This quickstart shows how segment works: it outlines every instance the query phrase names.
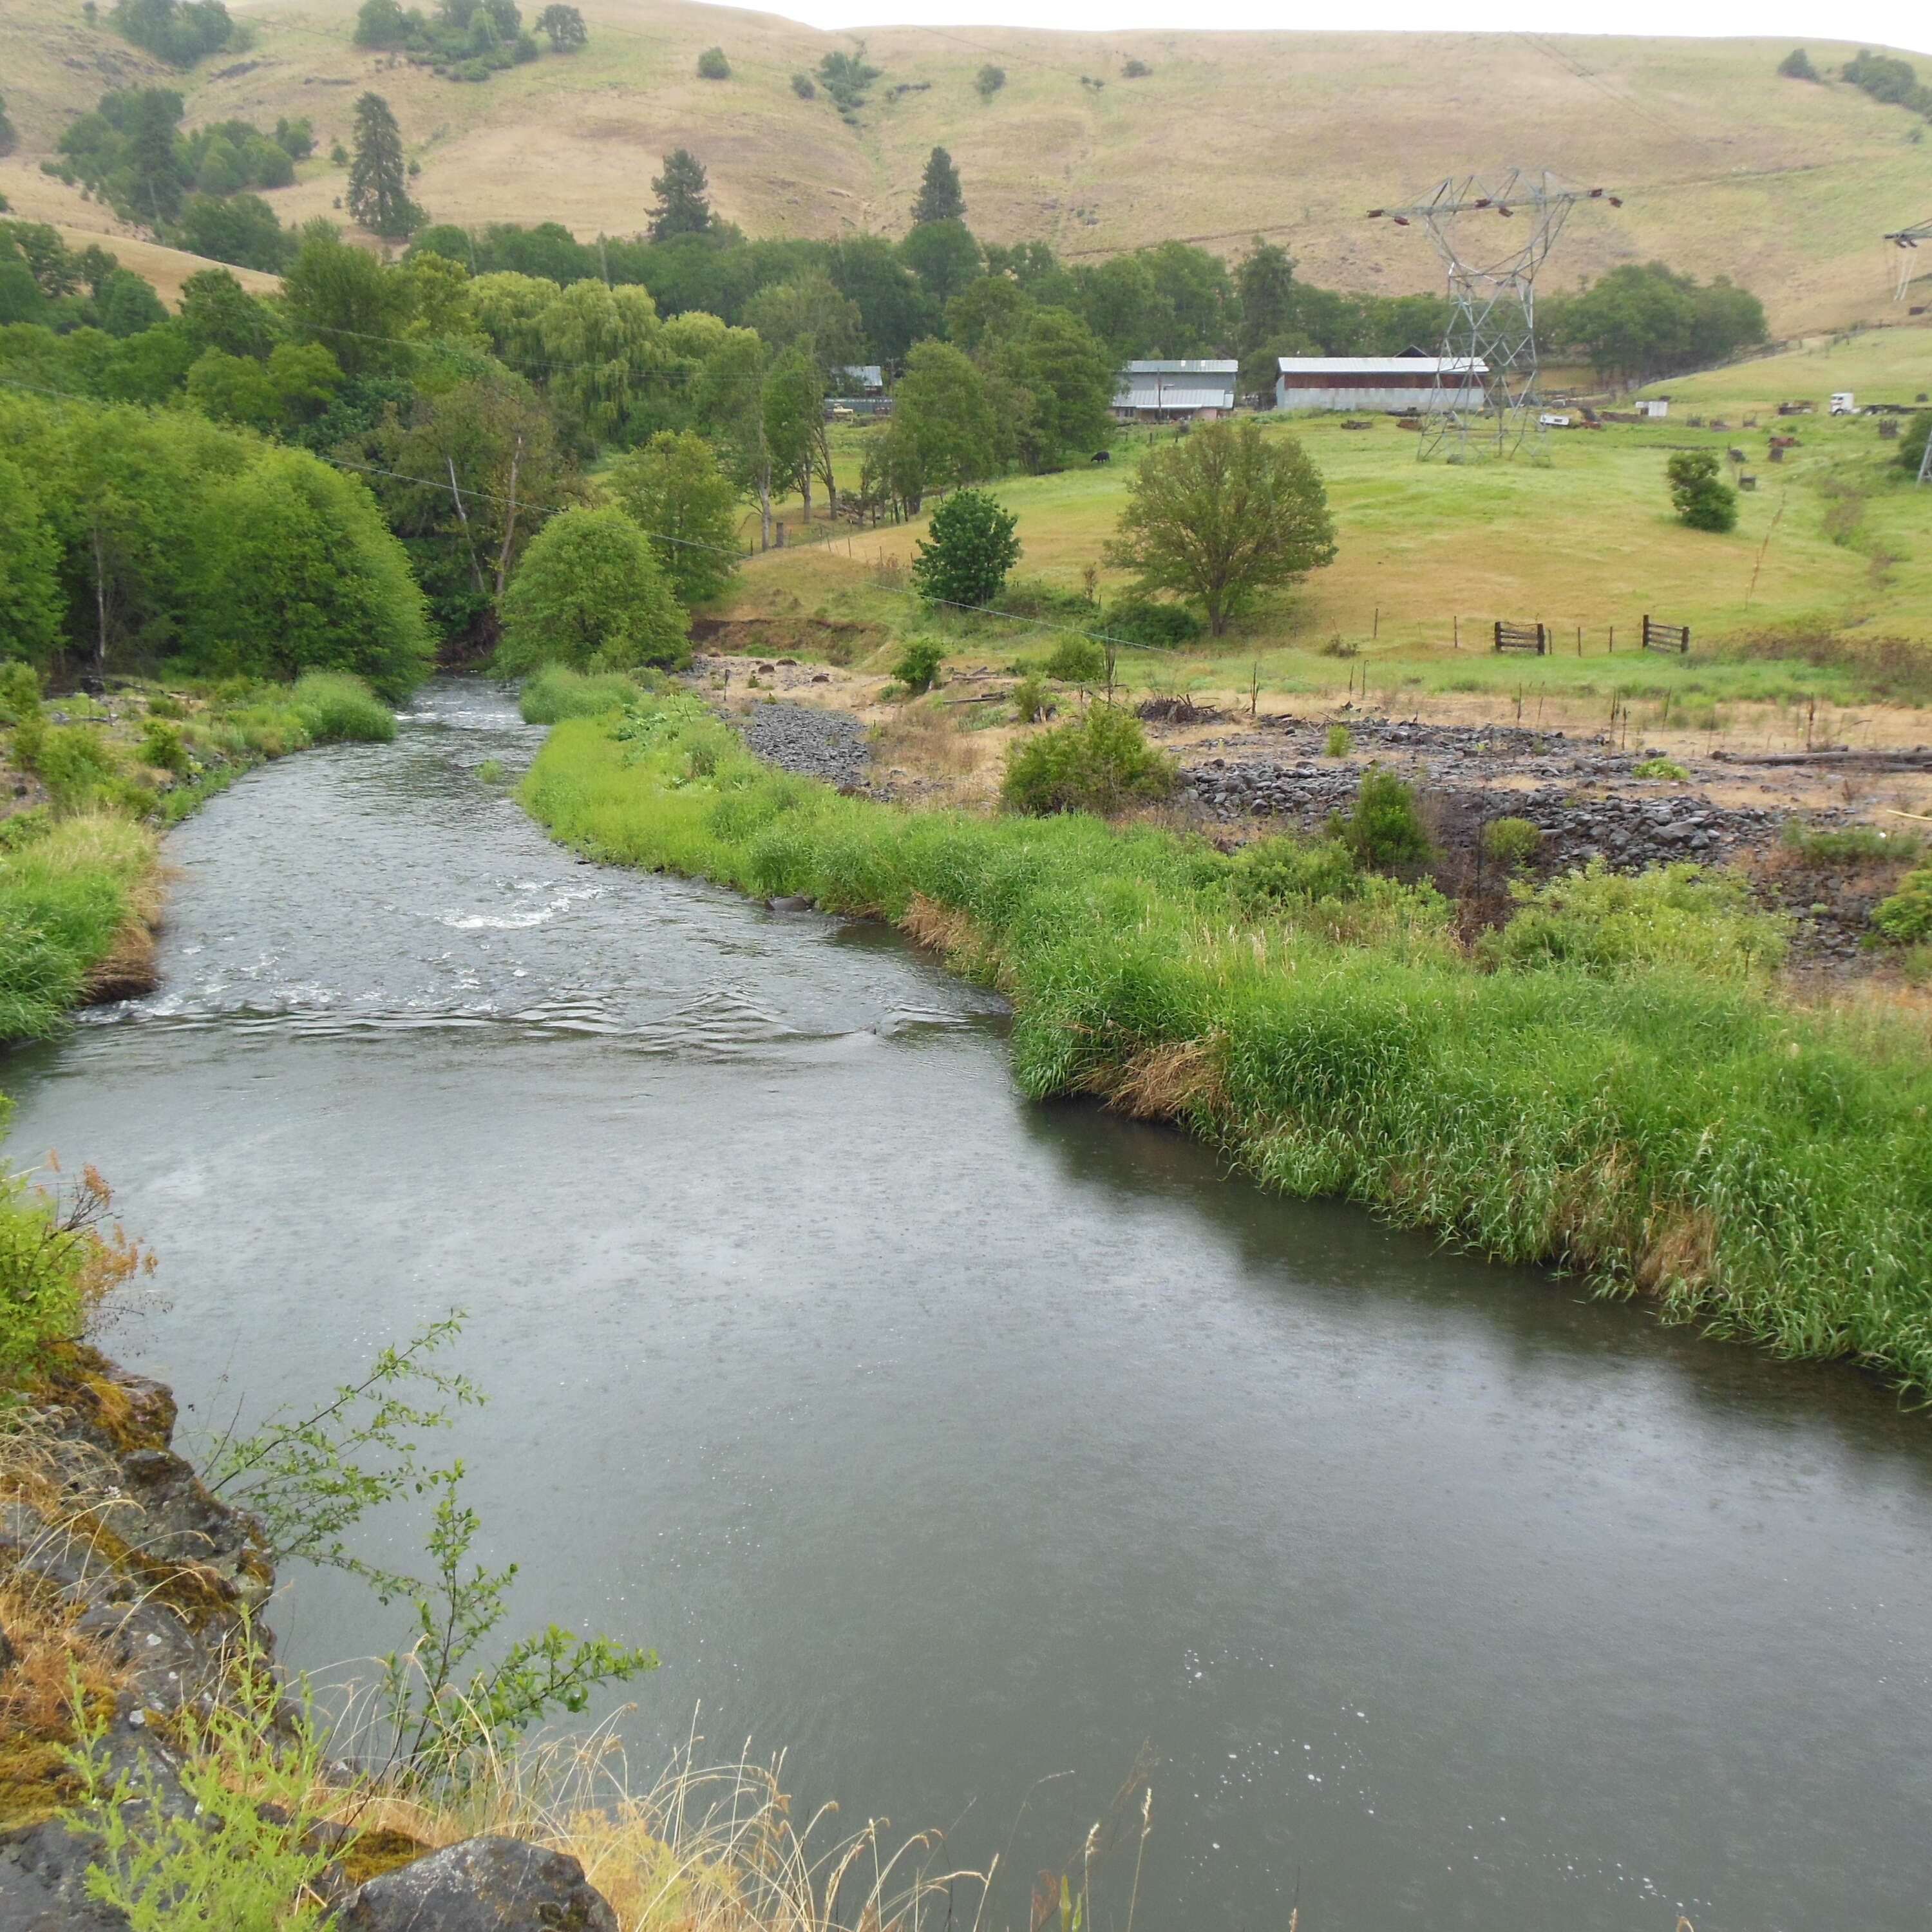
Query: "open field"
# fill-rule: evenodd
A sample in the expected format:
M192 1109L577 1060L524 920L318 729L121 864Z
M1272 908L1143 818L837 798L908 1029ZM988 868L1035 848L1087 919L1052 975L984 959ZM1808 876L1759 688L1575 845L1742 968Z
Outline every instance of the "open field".
M1669 395L1687 413L1717 410L1744 412L1769 412L1780 401L1810 398L1822 410L1831 392L1851 390L1861 405L1877 402L1909 403L1932 392L1932 327L1894 308L1888 326L1850 335L1832 335L1794 345L1784 352L1650 385L1637 393L1644 396Z
M258 28L256 45L177 77L62 0L11 0L0 21L0 67L22 147L0 170L0 190L13 196L70 118L108 87L166 82L185 88L190 118L311 117L322 146L347 134L356 94L372 86L390 99L422 170L418 196L440 220L560 220L583 236L640 226L661 155L682 144L708 164L719 211L757 236L902 232L926 151L946 144L962 166L973 226L988 240L1047 239L1070 254L1102 254L1179 236L1238 252L1257 230L1287 242L1310 278L1350 289L1398 292L1436 286L1435 260L1420 233L1364 223L1366 208L1413 193L1443 175L1520 158L1622 190L1627 206L1580 209L1550 266L1557 283L1654 257L1738 280L1761 293L1779 334L1884 316L1891 291L1876 236L1927 212L1932 173L1913 116L1842 84L1787 82L1774 73L1788 43L1456 34L1055 34L1013 28L873 30L863 38L884 76L854 127L824 98L798 100L789 78L855 38L686 0L589 0L590 47L464 86L352 47L353 0L266 0L237 9ZM318 159L271 197L287 222L334 212L344 175ZM36 216L95 231L115 226L104 210L49 183L63 207ZM696 55L719 43L734 69L723 83L695 78ZM985 62L1004 68L1006 86L982 101L971 82ZM1849 58L1852 46L1813 42L1821 68ZM1510 104L1506 140L1494 121L1498 100ZM1153 70L1126 80L1130 57Z
M1414 440L1382 418L1363 433L1324 417L1269 430L1300 434L1327 478L1340 546L1336 564L1237 626L1226 639L1176 653L1122 653L1124 676L1159 688L1276 692L1469 694L1492 707L1518 692L1600 722L1611 696L1691 700L1700 714L1715 702L1784 707L1814 699L1856 706L1879 694L1839 666L1740 654L1745 640L1840 636L1856 640L1932 636L1932 496L1899 472L1874 421L1819 418L1781 425L1801 438L1780 465L1765 460L1768 428L1694 430L1680 421L1552 435L1547 468L1526 458L1460 467L1416 460ZM790 549L751 560L726 615L758 620L814 613L896 632L925 619L908 594L880 587L879 568L909 562L922 523L850 535L820 550ZM990 486L1018 514L1024 554L1016 577L1078 590L1084 566L1100 562L1149 433L1136 430L1108 464ZM1670 512L1663 472L1672 448L1745 447L1759 489L1742 497L1738 530L1719 536L1684 529ZM953 626L958 652L1043 652L1053 634L972 618ZM1493 653L1488 628L1497 618L1546 622L1557 646L1546 658ZM1696 650L1686 659L1639 652L1635 646L1645 612L1692 627ZM840 433L854 474L865 430ZM1125 580L1102 568L1102 598ZM1898 728L1922 736L1922 724L1906 712Z

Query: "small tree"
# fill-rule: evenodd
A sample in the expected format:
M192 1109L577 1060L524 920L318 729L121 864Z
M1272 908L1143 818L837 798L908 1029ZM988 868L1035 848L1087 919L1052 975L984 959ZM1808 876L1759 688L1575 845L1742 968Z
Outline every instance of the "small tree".
M913 208L912 217L914 224L962 219L966 212L959 176L946 150L936 146L931 152L925 168L921 188Z
M608 507L568 508L552 518L532 541L502 600L502 639L494 662L501 674L517 676L550 662L598 670L628 669L642 664L676 668L688 662L691 653L685 614L674 598L666 574L643 534L622 510Z
M1331 831L1362 868L1379 869L1420 862L1429 856L1430 843L1416 807L1412 789L1390 772L1372 765L1363 775L1354 809L1332 822Z
M355 110L354 147L346 200L349 212L359 224L374 233L392 239L406 236L422 220L422 212L406 193L407 170L398 125L385 98L371 92L360 98Z
M1004 68L988 63L980 68L975 80L975 88L982 99L988 100L1006 85L1006 74Z
M1795 49L1779 63L1778 71L1782 76L1814 82L1819 80L1820 76L1805 49L1801 47Z
M1108 562L1136 571L1142 591L1168 590L1198 599L1213 636L1223 635L1229 616L1264 586L1288 584L1334 560L1336 548L1322 478L1294 437L1281 434L1267 436L1250 423L1200 425L1183 440L1148 456L1137 472L1118 526L1120 537L1106 548Z
M663 241L679 235L705 232L710 228L712 218L707 197L708 182L705 168L688 151L680 148L665 157L663 174L652 178L651 186L658 199L648 229L652 241Z
M1666 467L1670 494L1679 520L1689 527L1712 532L1728 532L1736 526L1737 492L1720 480L1718 456L1708 451L1682 451L1671 456Z
M587 44L588 32L580 11L574 6L560 3L547 6L536 20L536 28L548 37L554 52L560 53L578 50Z
M914 695L920 695L930 690L937 678L944 660L944 652L940 645L929 640L916 640L910 643L892 668L892 676Z
M620 504L646 535L677 598L688 606L713 599L729 586L736 571L739 490L723 471L710 443L691 430L658 433L644 447L622 458L608 471L606 479Z
M1920 410L1913 416L1901 438L1898 462L1916 478L1922 465L1928 439L1932 437L1932 411Z
M722 46L714 46L704 50L698 58L697 71L700 77L714 81L722 81L730 78L731 70L728 60Z
M355 45L378 50L400 47L407 38L408 29L399 0L362 0L352 37Z
M919 541L910 573L914 586L928 602L980 608L996 597L1022 550L1016 534L1017 518L982 490L968 489L958 491L943 502L931 519L929 538Z

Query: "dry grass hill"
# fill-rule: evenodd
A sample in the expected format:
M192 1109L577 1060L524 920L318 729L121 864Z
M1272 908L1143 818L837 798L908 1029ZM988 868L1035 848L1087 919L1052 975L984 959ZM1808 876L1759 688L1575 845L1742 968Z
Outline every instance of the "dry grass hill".
M1726 272L1762 294L1780 334L1829 328L1892 312L1882 230L1932 214L1932 149L1916 117L1840 83L1783 80L1774 70L1788 42L1463 34L1138 32L1103 35L990 28L868 30L868 57L885 72L855 128L824 98L798 99L789 79L859 36L826 34L775 16L668 0L586 0L590 46L466 86L352 46L352 0L239 0L258 40L184 78L191 118L310 115L324 142L346 134L356 94L372 86L390 98L422 168L418 197L442 220L559 220L582 236L632 232L644 221L660 155L682 144L706 160L719 208L754 234L899 233L926 152L942 142L961 165L974 227L989 239L1045 238L1070 256L1183 236L1238 254L1258 229L1288 243L1310 277L1349 288L1397 292L1434 286L1436 268L1422 234L1364 222L1364 212L1452 172L1520 160L1623 191L1628 205L1580 211L1552 268L1561 283L1653 256L1702 273ZM114 230L111 217L37 172L63 123L107 86L164 77L165 70L64 0L10 0L0 16L0 75L22 143L0 176L16 210L78 229ZM286 221L333 210L342 174L318 160L275 200ZM695 76L698 52L722 44L734 70L722 83ZM983 101L971 82L984 63L1005 68L1006 87ZM1811 43L1821 69L1849 58L1852 46Z

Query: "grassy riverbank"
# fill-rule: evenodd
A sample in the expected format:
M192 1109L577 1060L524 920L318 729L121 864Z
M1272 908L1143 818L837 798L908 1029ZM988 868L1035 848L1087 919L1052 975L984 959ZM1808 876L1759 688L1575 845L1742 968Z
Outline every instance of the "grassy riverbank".
M152 934L160 912L158 829L177 821L252 765L322 742L392 738L394 716L358 680L338 674L314 674L286 687L242 680L171 691L128 686L102 699L40 700L25 668L15 666L0 697L7 724L4 767L14 809L0 819L0 1041L43 1037L59 1030L74 1005L140 992L152 984Z
M1172 1119L1223 1146L1256 1179L1294 1193L1348 1197L1501 1258L1576 1268L1612 1292L1644 1292L1666 1312L1796 1357L1853 1357L1917 1389L1932 1388L1932 1063L1922 1037L1783 1005L1766 976L1778 935L1736 944L1736 910L1683 883L1526 908L1522 932L1480 959L1459 946L1432 894L1378 878L1269 897L1252 863L1159 829L899 811L760 766L716 720L646 704L624 718L560 722L523 786L525 803L555 836L603 860L707 877L758 895L802 894L828 909L887 917L1014 1000L1016 1072L1036 1098L1090 1093L1141 1115Z

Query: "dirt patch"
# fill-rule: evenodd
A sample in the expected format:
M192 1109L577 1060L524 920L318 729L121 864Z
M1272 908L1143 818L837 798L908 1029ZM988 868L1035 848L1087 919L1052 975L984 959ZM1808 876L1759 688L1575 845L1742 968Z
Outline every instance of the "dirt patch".
M809 656L840 668L848 667L868 656L889 640L886 632L876 626L806 616L693 620L688 634L700 651L722 658L737 656L772 658L783 656Z

